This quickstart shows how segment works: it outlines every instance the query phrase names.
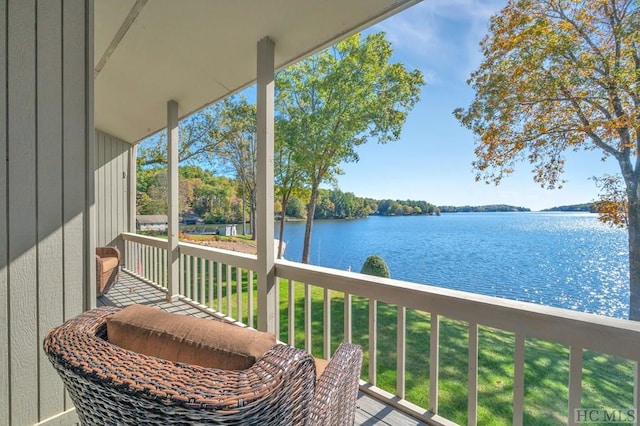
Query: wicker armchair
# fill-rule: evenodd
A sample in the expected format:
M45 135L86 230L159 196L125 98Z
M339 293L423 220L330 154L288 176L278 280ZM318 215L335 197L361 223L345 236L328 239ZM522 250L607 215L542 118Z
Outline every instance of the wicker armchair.
M65 383L83 425L112 424L159 425L177 424L310 425L353 425L362 357L360 346L345 344L340 346L322 374L316 381L314 359L305 351L281 344L276 344L246 370L221 370L163 360L123 349L106 341L106 319L120 309L111 307L102 307L84 313L49 332L44 342L45 352Z
M116 247L105 246L105 247L96 247L96 271L97 295L100 296L107 292L112 285L119 280L119 274L120 252Z

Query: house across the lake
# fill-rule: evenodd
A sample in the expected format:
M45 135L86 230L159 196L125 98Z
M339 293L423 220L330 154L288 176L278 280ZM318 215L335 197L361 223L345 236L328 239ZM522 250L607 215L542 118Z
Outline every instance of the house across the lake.
M197 216L198 215L185 213L180 216L180 222L185 225L193 225L197 224L199 220L198 221L199 217Z
M168 215L136 215L136 229L143 231L159 231L166 232L168 229Z

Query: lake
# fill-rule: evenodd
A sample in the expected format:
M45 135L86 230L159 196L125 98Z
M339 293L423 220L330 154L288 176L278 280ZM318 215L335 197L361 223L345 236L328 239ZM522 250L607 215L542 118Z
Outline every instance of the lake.
M597 215L588 213L533 212L529 213L458 213L435 216L368 217L363 219L315 221L313 229L310 263L344 270L350 268L358 273L368 255L378 254L388 263L392 278L396 279L524 301L621 318L628 318L628 246L626 230L612 228L599 222ZM305 222L288 222L285 227L286 259L301 261Z

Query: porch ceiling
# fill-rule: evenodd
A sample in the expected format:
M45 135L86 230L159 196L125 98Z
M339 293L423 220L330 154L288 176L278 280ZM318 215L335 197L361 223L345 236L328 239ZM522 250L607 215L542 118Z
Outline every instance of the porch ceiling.
M166 126L166 102L171 99L179 102L181 118L253 83L256 78L256 44L267 35L275 42L275 63L278 70L421 0L415 0L187 0L95 0L95 124L97 128L133 144Z

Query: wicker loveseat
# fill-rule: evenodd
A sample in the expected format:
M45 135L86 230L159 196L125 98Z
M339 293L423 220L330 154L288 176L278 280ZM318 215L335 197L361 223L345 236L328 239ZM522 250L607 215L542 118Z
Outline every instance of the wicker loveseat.
M118 312L120 308L104 307L88 311L50 331L44 342L44 350L66 385L83 425L126 424L144 425L193 424L292 425L345 425L354 423L359 377L362 360L362 349L357 345L341 344L317 380L314 359L305 351L281 344L274 345L245 370L224 370L165 360L123 349L107 340L107 319Z

